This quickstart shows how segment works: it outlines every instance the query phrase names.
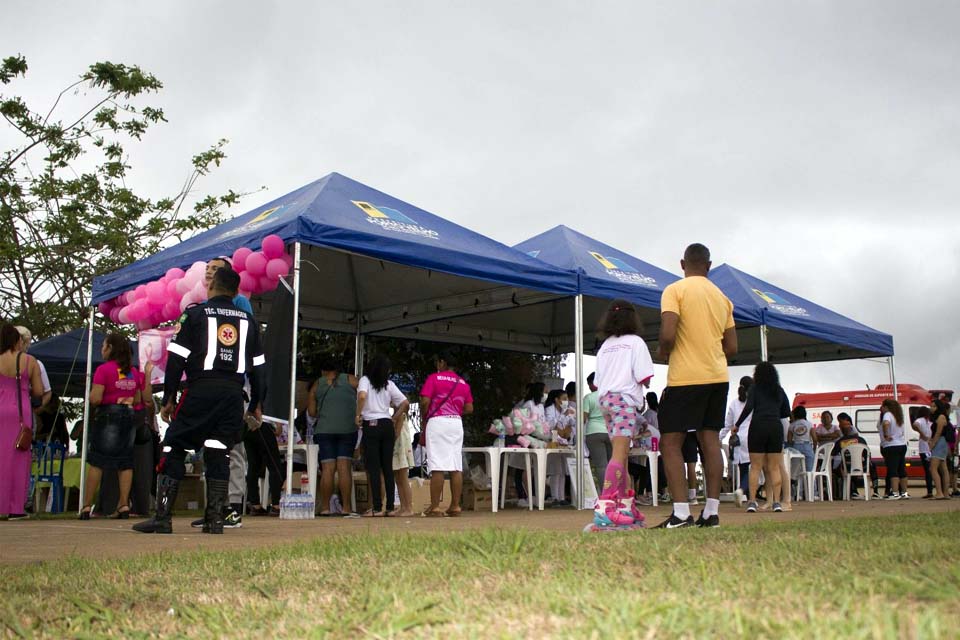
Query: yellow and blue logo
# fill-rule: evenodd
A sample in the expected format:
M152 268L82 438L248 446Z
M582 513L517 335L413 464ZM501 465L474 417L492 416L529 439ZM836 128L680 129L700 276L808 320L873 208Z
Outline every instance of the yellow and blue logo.
M781 296L775 293L761 290L756 288L752 288L752 292L765 302L770 310L792 316L809 316L809 312L804 308L793 304L789 302Z
M772 292L767 292L755 288L751 290L759 297L767 303L773 305L784 305L789 304L787 301L778 295Z
M613 277L622 282L642 286L655 288L658 287L656 279L642 273L637 269L619 258L604 255L594 251L588 251L588 254L603 266L606 270L607 275Z
M357 201L351 200L351 202L366 214L368 222L375 224L386 230L414 235L431 239L437 239L440 235L435 231L426 228L396 209L363 201Z

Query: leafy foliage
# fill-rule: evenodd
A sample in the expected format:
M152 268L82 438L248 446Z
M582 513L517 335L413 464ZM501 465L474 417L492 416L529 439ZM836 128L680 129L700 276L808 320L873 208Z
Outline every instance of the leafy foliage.
M41 338L80 326L85 316L92 279L156 252L161 248L221 222L225 208L236 203L242 195L234 191L200 198L189 207L197 181L223 162L227 140L221 139L193 158L188 177L176 194L154 200L137 194L126 183L132 167L124 144L141 140L151 126L166 122L162 108L138 105L138 100L163 88L159 79L138 67L99 61L63 90L46 113L32 109L18 96L0 95L0 114L19 140L14 146L0 153L0 263L0 315L26 324ZM10 56L0 63L0 83L5 85L25 77L29 66L23 56ZM59 114L68 111L73 115L59 119Z

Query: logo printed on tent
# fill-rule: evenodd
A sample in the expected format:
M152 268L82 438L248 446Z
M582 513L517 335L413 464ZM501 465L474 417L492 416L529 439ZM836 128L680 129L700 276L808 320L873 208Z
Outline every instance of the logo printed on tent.
M368 222L375 224L386 230L415 235L431 239L437 239L440 235L435 231L424 227L398 210L380 205L374 205L367 202L350 200L366 214Z
M262 212L248 222L236 228L222 234L221 238L227 238L245 234L252 230L262 226L271 218L280 212L287 208L297 204L296 201L270 208Z
M752 288L753 293L766 302L770 309L787 315L800 316L808 316L809 314L806 309L791 304L781 296L775 293L754 288Z
M622 260L618 258L605 256L597 252L589 251L589 255L599 262L606 270L607 274L623 282L643 286L656 288L658 285L655 278L642 274L638 270Z
M535 250L531 251L528 251L527 254L531 257L536 258L540 255L541 251L539 250Z

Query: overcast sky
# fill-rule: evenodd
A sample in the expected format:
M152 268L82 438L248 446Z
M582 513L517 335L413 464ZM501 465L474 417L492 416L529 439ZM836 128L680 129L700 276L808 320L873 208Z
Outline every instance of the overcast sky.
M934 387L960 387L958 210L960 181L960 4L949 2L599 2L275 3L215 2L8 2L0 26L0 56L23 53L31 66L27 80L1 89L43 106L96 60L137 64L160 77L166 87L153 101L165 109L169 123L152 131L132 155L137 185L156 197L176 190L187 173L189 156L221 137L230 138L227 162L201 187L208 192L269 187L237 207L238 214L335 170L509 245L562 223L676 273L684 245L697 240L711 247L715 264L726 262L894 336L899 380ZM781 371L787 393L871 386L888 380L883 364L850 362L786 366Z

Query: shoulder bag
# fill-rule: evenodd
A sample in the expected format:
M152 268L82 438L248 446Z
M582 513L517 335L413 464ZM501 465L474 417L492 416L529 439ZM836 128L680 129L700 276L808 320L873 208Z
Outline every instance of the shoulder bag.
M20 451L30 451L32 444L32 429L24 424L22 400L20 359L22 354L18 353L16 357L16 393L20 428L14 444L15 448Z

